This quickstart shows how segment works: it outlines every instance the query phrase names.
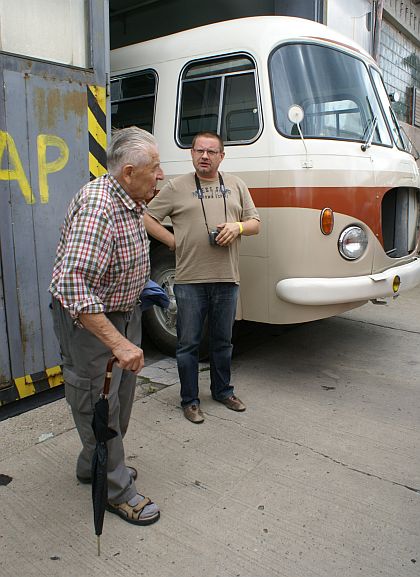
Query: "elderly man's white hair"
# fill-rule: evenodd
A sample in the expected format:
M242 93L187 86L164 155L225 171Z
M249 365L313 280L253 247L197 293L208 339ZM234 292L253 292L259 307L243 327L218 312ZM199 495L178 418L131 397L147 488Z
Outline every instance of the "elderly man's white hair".
M107 162L108 172L114 176L118 175L124 165L129 164L136 166L148 164L151 160L151 155L153 149L157 149L157 142L154 136L148 132L135 126L116 130L112 132L111 141L107 151Z

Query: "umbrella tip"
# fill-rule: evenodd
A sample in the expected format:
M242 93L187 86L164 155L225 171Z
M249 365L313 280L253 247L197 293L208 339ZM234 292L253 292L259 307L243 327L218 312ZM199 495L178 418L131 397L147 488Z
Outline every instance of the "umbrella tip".
M97 555L100 556L100 537L98 534L97 539Z

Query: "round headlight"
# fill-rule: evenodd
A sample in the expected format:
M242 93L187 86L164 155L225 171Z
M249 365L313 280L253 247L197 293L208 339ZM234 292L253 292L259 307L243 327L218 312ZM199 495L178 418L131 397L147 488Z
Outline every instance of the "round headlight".
M366 249L368 241L367 236L364 230L358 226L352 226L343 230L339 237L338 244L339 251L342 257L349 260L354 260L359 258L362 256Z

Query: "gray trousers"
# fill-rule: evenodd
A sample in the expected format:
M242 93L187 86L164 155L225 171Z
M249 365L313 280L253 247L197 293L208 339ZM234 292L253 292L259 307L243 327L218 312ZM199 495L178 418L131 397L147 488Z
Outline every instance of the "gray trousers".
M54 329L60 345L63 365L63 373L66 399L71 408L74 420L82 445L82 449L77 460L76 473L79 477L90 478L92 458L96 443L92 428L94 406L103 388L107 362L112 355L111 351L96 337L86 329L77 327L68 313L54 297L52 305ZM108 501L115 504L126 502L137 494L137 489L127 470L123 442L129 423L136 385L136 374L123 370L114 365L109 396L109 426L119 434L108 442ZM141 309L138 305L132 313L114 312L106 315L118 330L134 344L141 346Z

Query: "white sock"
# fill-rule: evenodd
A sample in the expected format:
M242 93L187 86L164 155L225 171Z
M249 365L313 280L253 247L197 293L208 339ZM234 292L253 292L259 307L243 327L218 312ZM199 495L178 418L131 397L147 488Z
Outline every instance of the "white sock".
M157 513L159 510L156 504L152 503L148 505L141 511L140 518L151 516ZM128 501L128 504L132 507L133 507L137 505L142 501L144 500L144 496L140 495L141 494L136 494L133 498Z

